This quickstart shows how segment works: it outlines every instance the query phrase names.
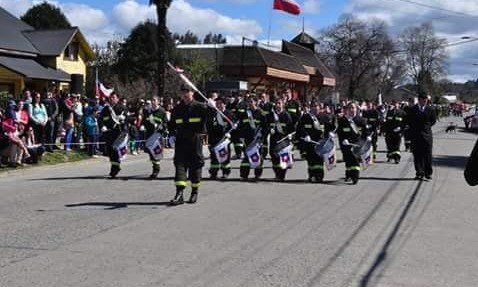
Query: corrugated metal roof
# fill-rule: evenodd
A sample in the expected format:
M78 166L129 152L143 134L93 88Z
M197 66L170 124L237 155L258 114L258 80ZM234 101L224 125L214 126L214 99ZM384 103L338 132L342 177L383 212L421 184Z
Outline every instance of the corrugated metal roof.
M34 46L22 33L22 31L34 30L34 28L17 18L8 12L4 9L0 7L0 49L10 50L35 54L38 54L38 50Z
M67 73L61 70L57 70L50 68L44 66L32 59L0 56L0 65L25 77L33 79L52 80L56 81L69 82L71 81L71 76Z

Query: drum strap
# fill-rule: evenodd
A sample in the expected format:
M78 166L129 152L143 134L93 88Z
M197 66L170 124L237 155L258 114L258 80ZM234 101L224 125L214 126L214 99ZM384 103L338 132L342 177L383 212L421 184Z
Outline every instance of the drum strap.
M311 118L313 122L313 125L314 129L319 130L320 130L320 123L317 118L316 116L311 113L310 114Z
M221 115L219 114L221 113L217 113L216 116L217 121L220 126L224 127L224 121Z
M352 130L353 130L355 134L360 135L359 130L358 132L358 128L353 119L349 119L349 123Z
M249 124L252 129L255 130L256 128L256 126L253 115L252 116L252 112L251 110L247 110L247 116L249 120Z
M281 125L279 118L279 116L274 110L273 113L275 125L275 127L278 133L284 134L284 132Z

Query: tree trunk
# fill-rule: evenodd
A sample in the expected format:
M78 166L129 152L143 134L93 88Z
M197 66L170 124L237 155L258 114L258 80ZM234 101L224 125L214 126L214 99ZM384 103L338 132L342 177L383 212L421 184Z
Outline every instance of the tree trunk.
M168 58L167 51L167 37L166 16L171 0L156 0L155 2L156 6L158 25L157 43L158 47L158 63L157 86L157 92L158 96L164 96L165 92L165 82L166 66L166 62Z

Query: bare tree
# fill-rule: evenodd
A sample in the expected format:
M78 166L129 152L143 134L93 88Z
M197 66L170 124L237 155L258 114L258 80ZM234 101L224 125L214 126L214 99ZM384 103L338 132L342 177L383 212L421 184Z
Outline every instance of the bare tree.
M348 16L342 18L337 24L325 30L322 43L325 43L325 54L332 60L331 66L335 68L335 71L338 77L338 87L340 92L351 99L371 97L370 91L373 90L373 95L376 95L377 85L383 81L377 79L382 76L385 79L390 80L395 72L391 70L395 65L392 64L395 58L392 52L395 45L388 35L385 23L377 20L367 23L352 17Z
M448 56L445 49L447 40L438 38L435 34L431 23L425 23L417 26L406 28L399 38L400 44L402 49L405 54L405 66L407 70L407 75L413 80L416 85L418 93L423 92L433 92L435 80L446 72L448 65Z

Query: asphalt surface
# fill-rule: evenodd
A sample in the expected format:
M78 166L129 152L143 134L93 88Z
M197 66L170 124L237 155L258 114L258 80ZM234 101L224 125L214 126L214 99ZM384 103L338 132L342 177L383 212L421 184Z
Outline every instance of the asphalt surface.
M399 165L384 162L385 158L383 138L379 146L378 162L362 173L360 182L354 186L343 183L344 165L340 162L337 168L326 174L326 184L311 184L306 182L305 161L298 161L287 175L287 182L275 183L271 168L265 169L264 182L246 183L238 181L238 169L234 169L231 178L226 181L204 181L197 204L171 207L166 204L174 195L172 160L164 160L158 181L147 179L151 168L144 155L127 158L118 180L107 180L108 166L106 159L95 159L78 163L0 173L0 287L101 286L222 286L391 286L441 286L466 287L478 286L478 194L476 188L466 186L463 176L463 169L477 135L459 131L455 134L444 134L447 122L463 123L458 117L443 120L435 126L434 177L431 182L420 182L413 180L415 174L411 155L405 152ZM234 161L233 166L238 167L240 162Z

